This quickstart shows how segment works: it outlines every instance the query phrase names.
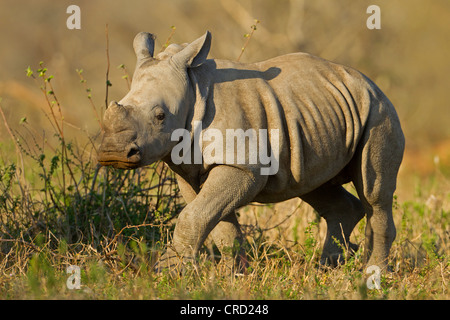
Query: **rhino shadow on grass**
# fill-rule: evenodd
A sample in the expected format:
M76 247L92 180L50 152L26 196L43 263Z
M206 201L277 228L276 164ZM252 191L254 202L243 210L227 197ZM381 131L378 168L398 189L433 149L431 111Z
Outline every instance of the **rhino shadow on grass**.
M168 268L177 272L188 262L193 262L206 237L210 235L222 254L222 261L232 270L240 271L245 265L244 252L230 256L230 247L243 239L235 211L251 202L270 203L299 197L312 206L327 222L327 233L321 258L321 264L336 266L342 262L342 250L336 242L349 244L350 234L358 222L366 215L365 261L368 265L387 266L389 251L396 234L392 214L392 203L398 171L402 159L405 141L397 114L391 102L371 80L356 70L304 53L293 53L260 62L247 64L217 59L207 59L211 43L211 36L209 32L189 44L172 45L154 58L154 35L142 32L135 37L133 45L137 58L137 62L130 91L120 102L112 102L105 113L103 140L98 152L98 160L101 164L126 169L142 167L161 159L175 172L181 192L187 204L180 214L173 236L173 242L156 265L156 269ZM265 171L271 164L261 160L254 162L257 148L276 152L277 167L275 171ZM267 139L245 135L230 148L224 143L217 148L230 131L244 133L267 133ZM193 150L185 153L183 162L175 161L173 152L183 140ZM208 151L210 158L220 153L240 157L240 161L205 161ZM352 181L358 193L358 199L346 191L341 185ZM215 139L209 136L198 143L198 137L209 129ZM184 130L188 135L173 136L177 130ZM201 123L201 133L195 130ZM351 248L356 250L357 246L350 243Z

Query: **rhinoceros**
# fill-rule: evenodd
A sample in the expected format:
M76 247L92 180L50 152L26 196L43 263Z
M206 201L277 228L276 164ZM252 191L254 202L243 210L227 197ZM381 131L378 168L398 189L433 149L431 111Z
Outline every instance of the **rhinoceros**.
M313 207L326 222L327 231L320 260L322 265L336 266L343 262L343 243L356 250L358 246L349 242L350 234L360 220L366 217L364 262L386 269L390 249L396 233L392 212L393 197L399 168L402 160L405 141L398 116L391 102L369 78L354 69L305 53L291 53L253 64L208 58L211 42L210 31L189 44L172 45L154 57L154 35L142 31L134 39L133 45L137 60L130 90L122 100L111 102L104 115L103 136L97 159L101 165L125 169L137 168L162 160L174 171L186 205L179 215L172 242L155 266L157 270L195 263L197 253L209 235L222 253L222 260L230 267L241 268L244 260L242 250L230 257L229 249L242 241L242 235L235 211L251 202L272 203L298 197ZM245 138L228 148L223 141L231 129L243 133ZM263 149L266 155L275 154L269 163L253 155ZM353 182L358 197L351 194L342 185ZM230 153L240 157L240 161L227 159ZM259 131L266 139L255 138ZM226 159L217 156L226 153Z

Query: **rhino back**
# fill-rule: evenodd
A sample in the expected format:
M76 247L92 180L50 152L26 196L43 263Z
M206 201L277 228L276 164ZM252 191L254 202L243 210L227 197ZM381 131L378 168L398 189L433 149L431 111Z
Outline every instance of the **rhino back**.
M206 107L205 122L211 128L232 129L279 129L280 145L279 169L277 174L269 176L267 184L255 201L266 202L280 201L309 192L337 176L352 159L368 119L371 103L375 97L379 100L387 99L374 83L356 70L304 53L297 53L282 56L254 64L243 64L220 60L210 61L208 75L210 89Z

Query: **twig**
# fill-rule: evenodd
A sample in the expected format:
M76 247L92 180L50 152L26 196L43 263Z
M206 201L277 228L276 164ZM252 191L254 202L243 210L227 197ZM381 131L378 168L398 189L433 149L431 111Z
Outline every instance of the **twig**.
M159 227L159 225L144 223L145 224L135 225L128 225L124 227L116 234L112 240L105 248L106 249L110 247L111 245L115 243L122 232L127 229L131 229L135 228L146 227L150 226L151 227Z
M255 19L255 24L251 26L251 30L250 34L246 34L243 36L247 38L247 39L244 45L241 49L241 52L239 56L236 61L240 62L239 61L243 54L245 50L248 45L250 40L253 35L254 31L258 28L255 26L261 22L257 19Z
M39 247L33 244L23 240L19 239L4 239L0 238L0 242L12 242L26 245L38 252L42 252L43 250L43 248L39 248ZM57 254L50 250L47 252L54 256L57 256Z
M61 135L61 136L64 141L64 118L62 112L61 106L59 101L56 95L52 85L52 82L50 81L53 77L54 76L49 76L48 78L44 80L44 83L48 83L50 90L48 93L52 95L58 107L58 110L60 115L60 119Z
M109 60L109 42L108 29L108 25L107 23L105 28L106 44L106 52L107 62L106 79L106 83L105 102L105 109L109 108L108 107L108 96L109 86L111 86L111 82L109 80L110 58Z
M97 109L92 99L91 90L91 89L87 87L87 80L85 79L84 78L82 74L83 73L83 69L76 69L76 71L78 74L80 78L80 82L83 83L85 90L87 93L87 98L89 99L91 106L94 111L96 118L97 121L99 125L103 132L103 127L98 114Z
M165 43L161 48L160 52L164 51L168 46L170 42L170 41L173 36L175 32L176 28L175 26L171 26L171 32L168 38Z
M126 80L129 91L131 88L131 82L129 74L124 64L122 64L117 67L118 69L122 69L124 73L124 76L122 76L122 79Z
M15 145L16 151L17 154L20 160L21 165L22 169L22 175L20 175L22 182L22 184L25 180L24 174L25 174L24 168L24 164L22 152L21 152L17 142L10 128L5 115L1 106L1 102L2 100L0 97L0 112L2 116L5 126L9 134Z

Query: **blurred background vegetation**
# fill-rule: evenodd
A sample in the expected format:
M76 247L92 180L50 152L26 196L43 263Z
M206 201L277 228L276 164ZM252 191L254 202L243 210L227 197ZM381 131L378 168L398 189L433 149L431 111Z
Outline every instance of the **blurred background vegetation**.
M100 131L76 69L81 69L91 91L93 101L101 114L104 107L105 93L105 73L107 68L105 27L108 23L110 67L109 99L119 100L128 90L123 71L117 66L124 64L131 76L134 69L135 58L132 48L133 36L140 31L148 31L157 34L157 53L172 32L171 26L177 27L170 42L180 43L193 41L207 30L212 31L213 41L210 57L236 60L256 18L261 21L242 57L241 62L253 62L296 51L308 52L358 69L374 80L396 106L407 138L407 152L402 171L402 176L424 176L434 173L438 164L447 175L450 170L450 62L450 2L446 0L371 1L331 0L191 0L150 1L144 0L112 1L59 1L1 0L0 5L0 95L7 120L13 130L20 130L20 120L25 117L39 132L50 126L43 112L46 102L35 82L26 77L26 67L37 68L40 61L44 61L54 79L53 86L62 105L65 120L74 127L66 127L67 134L81 140ZM4 125L0 125L0 157L4 160L15 157L14 147ZM70 30L66 27L67 7L76 3L81 9L81 30ZM381 9L381 30L370 30L366 27L367 7L376 3ZM409 187L410 181L405 178L403 185Z

